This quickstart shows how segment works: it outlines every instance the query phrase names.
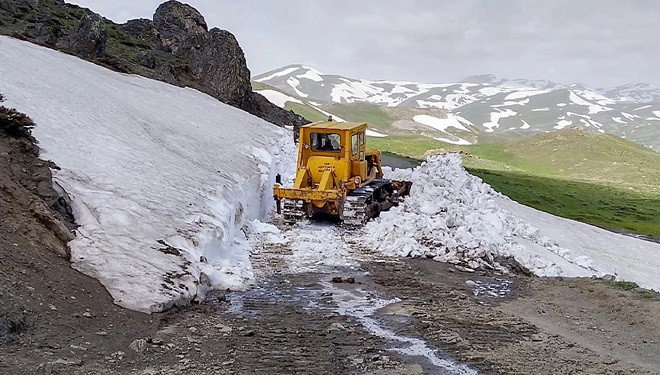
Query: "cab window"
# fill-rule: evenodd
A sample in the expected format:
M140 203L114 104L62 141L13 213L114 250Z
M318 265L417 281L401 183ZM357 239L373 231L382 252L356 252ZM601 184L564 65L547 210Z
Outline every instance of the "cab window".
M359 136L360 138L360 144L361 146L365 144L365 133L363 132L361 132Z
M312 151L331 152L337 152L341 151L341 138L339 134L335 133L310 133L310 139L311 147Z
M358 134L353 134L351 137L352 156L353 155L357 155L359 146Z

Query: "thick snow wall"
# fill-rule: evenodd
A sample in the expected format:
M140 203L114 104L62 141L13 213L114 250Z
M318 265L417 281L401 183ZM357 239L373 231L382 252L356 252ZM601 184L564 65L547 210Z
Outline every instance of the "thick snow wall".
M294 169L295 149L289 132L195 90L177 87L137 76L118 73L59 52L7 37L0 37L0 92L8 99L4 104L27 114L37 123L34 133L42 150L42 158L53 160L62 170L54 170L54 179L70 194L77 223L76 239L70 242L72 267L99 280L120 306L144 312L156 312L200 298L210 288L243 288L252 281L252 274L244 225L252 220L261 218L272 210L272 186L276 173Z

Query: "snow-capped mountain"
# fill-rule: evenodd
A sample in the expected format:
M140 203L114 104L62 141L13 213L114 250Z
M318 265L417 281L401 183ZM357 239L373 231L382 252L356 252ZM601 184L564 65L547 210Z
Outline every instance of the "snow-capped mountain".
M289 102L310 106L326 115L330 104L369 104L381 107L389 114L407 112L390 110L394 108L411 110L413 115L394 116L394 120L414 121L433 128L428 121L420 121L421 110L437 110L427 116L435 117L434 123L444 122L442 130L434 129L446 134L429 134L434 138L452 143L466 144L479 142L479 138L491 135L514 136L527 133L558 130L571 126L578 126L604 133L617 135L647 146L656 150L660 149L660 90L645 84L631 84L609 90L593 89L581 84L560 84L544 80L500 79L492 75L471 76L454 83L437 83L433 84L397 81L377 81L349 78L320 72L313 68L300 65L291 65L253 77L253 81L276 89L261 92L283 108ZM385 131L383 135L393 135Z

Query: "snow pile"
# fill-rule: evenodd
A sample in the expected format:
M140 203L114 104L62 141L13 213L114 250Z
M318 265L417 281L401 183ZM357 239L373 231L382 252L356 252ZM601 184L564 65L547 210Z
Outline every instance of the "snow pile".
M466 172L458 154L431 156L428 161L414 170L397 170L386 173L388 178L405 179L413 182L412 194L402 203L366 225L364 229L367 243L388 256L423 256L455 264L464 270L485 269L507 270L498 262L499 257L513 256L516 260L539 276L589 276L609 273L634 281L646 287L660 289L660 277L652 270L660 266L660 245L612 233L581 223L552 216L515 203L497 193L488 185ZM628 250L624 253L614 254L610 247L614 243ZM635 254L637 261L631 264L631 254ZM559 232L553 228L563 228ZM599 245L590 248L595 242ZM530 214L529 209L537 215Z
M37 124L34 133L43 151L43 157L54 161L62 169L54 172L54 179L71 195L75 217L79 225L76 238L70 243L73 267L101 281L120 306L146 312L157 311L201 297L208 288L241 288L252 280L252 271L249 259L250 244L241 228L250 220L266 216L272 209L272 184L277 171L294 170L295 149L289 132L191 89L180 88L144 78L117 73L62 53L6 37L0 37L0 89L9 105L29 115Z

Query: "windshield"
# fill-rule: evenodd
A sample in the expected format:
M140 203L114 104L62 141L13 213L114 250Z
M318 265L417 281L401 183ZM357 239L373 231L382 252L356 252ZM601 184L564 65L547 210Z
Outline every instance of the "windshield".
M311 145L312 151L338 152L341 151L341 138L339 134L335 133L310 133L311 141Z

